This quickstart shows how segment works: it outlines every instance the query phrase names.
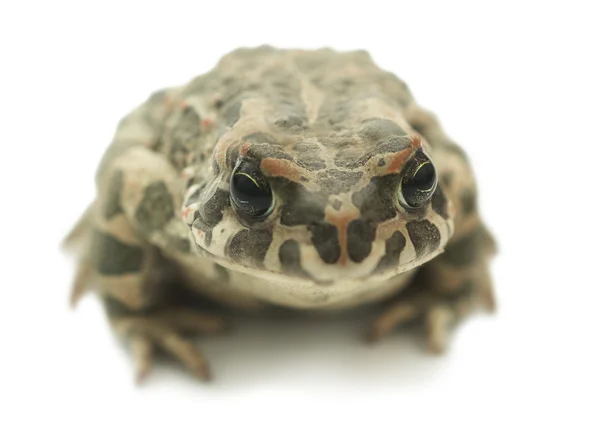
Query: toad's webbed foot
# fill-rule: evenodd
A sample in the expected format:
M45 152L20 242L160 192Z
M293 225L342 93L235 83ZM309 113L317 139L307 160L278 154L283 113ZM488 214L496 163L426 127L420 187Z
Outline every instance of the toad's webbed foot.
M136 366L136 378L139 383L146 378L151 368L156 347L161 349L179 361L200 380L208 380L210 376L209 367L203 355L190 340L184 336L188 334L215 334L228 329L228 325L222 318L188 309L167 309L135 314L115 312L108 305L108 312L115 331L127 339L130 345Z
M440 295L425 291L401 299L390 305L388 309L378 316L371 326L368 336L369 341L376 341L387 335L396 328L406 323L417 321L422 321L426 329L428 348L432 353L441 353L445 351L448 343L448 335L451 327L471 312L480 304L480 298L466 288L465 290L452 295Z

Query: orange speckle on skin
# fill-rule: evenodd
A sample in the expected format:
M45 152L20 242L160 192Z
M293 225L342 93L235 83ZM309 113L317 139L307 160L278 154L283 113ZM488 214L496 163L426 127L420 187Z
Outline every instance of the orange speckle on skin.
M200 240L202 240L204 238L204 234L201 230L194 228L193 229L193 234Z
M184 219L186 219L192 209L190 208L192 207L186 207L188 208L184 208L181 212L181 217Z
M243 143L240 149L240 156L242 156L243 157L247 155L250 147L250 144L248 143Z
M202 128L207 129L213 126L213 122L212 118L207 118L209 117L205 118L201 121Z
M422 140L420 136L415 134L410 136L411 144L414 148L417 148L422 147Z
M182 179L186 179L192 176L192 171L188 168L186 168L181 171L180 176Z
M408 148L394 154L388 165L386 169L386 173L396 173L403 169L404 165L409 157L413 154L414 150L413 148Z
M295 165L292 161L267 157L261 161L261 170L267 175L271 177L284 177L292 181L297 182L301 182L301 172L297 165Z
M325 214L325 220L336 227L338 232L338 239L341 251L340 255L339 264L342 266L346 266L348 261L347 238L347 231L349 223L360 216L359 211L349 211L347 210L338 212L331 209L326 209Z

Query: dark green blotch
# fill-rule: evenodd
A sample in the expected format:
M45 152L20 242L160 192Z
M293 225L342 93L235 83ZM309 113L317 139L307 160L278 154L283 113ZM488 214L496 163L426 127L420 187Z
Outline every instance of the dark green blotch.
M338 194L344 192L348 192L352 186L353 186L359 181L363 174L363 171L343 171L336 169L330 169L317 173L317 181L320 187L321 187L329 194Z
M385 241L385 254L381 258L374 272L379 272L396 267L399 263L400 256L406 245L406 239L400 231L396 231Z
M189 197L185 200L184 207L187 207L193 204L198 202L201 192L205 185L204 184L201 186L191 194L190 193Z
M470 215L475 211L476 207L476 195L474 189L465 189L460 195L460 199L464 215Z
M373 118L369 119L363 120L360 132L361 137L371 140L380 140L394 135L399 136L405 136L407 133L399 126L394 122L388 119L378 118Z
M200 117L192 107L188 107L183 110L181 117L174 128L172 134L172 144L170 153L171 161L178 169L185 167L187 154L194 149L200 135Z
M350 108L352 108L352 103L350 98L344 96L336 100L328 100L321 106L318 117L318 122L325 121L333 126L340 124L349 119L350 113Z
M183 253L191 253L191 247L190 240L187 238L182 238L175 239L172 244L172 247L177 251Z
M204 241L204 243L205 247L209 247L212 241L212 229L205 232Z
M227 248L227 254L233 261L248 263L259 268L263 266L265 256L272 240L272 235L270 231L266 230L255 230L245 229L237 233L231 240Z
M271 179L274 193L275 191L283 201L283 205L281 211L280 224L288 226L303 225L307 225L320 222L324 219L324 211L325 207L328 203L328 196L320 192L310 192L303 186L281 177Z
M393 135L379 141L376 145L372 152L373 155L389 153L394 153L402 151L410 147L411 145L411 139L407 136Z
M428 253L436 250L439 246L441 239L440 233L438 229L434 224L427 220L420 220L416 221L412 221L406 224L406 227L410 238L414 245L417 258L419 258Z
M370 222L379 223L395 217L397 213L395 207L395 200L398 187L400 180L400 174L390 174L382 176L373 177L367 186L352 195L352 201L360 211L363 219Z
M360 154L357 150L353 149L340 149L336 154L334 158L334 163L337 167L354 169L364 165L372 156L372 154Z
M279 257L281 264L282 270L284 273L299 277L310 278L310 275L301 267L300 246L296 240L288 239L281 246L279 250Z
M451 142L447 142L443 145L447 150L455 154L460 157L464 160L468 162L468 158L464 150L459 146L455 143Z
M103 208L103 213L106 220L110 220L114 216L123 212L121 204L121 193L124 182L124 176L122 170L117 170L111 177L107 190L106 197Z
M485 232L482 228L478 228L470 234L450 243L443 254L441 255L441 259L450 265L458 267L462 267L470 265L476 262L481 248L484 246L486 237Z
M199 228L205 232L212 229L215 226L223 219L223 210L230 206L230 197L228 192L221 189L216 189L215 191L206 202L201 205L198 213L201 219Z
M432 197L431 201L433 210L443 218L447 219L449 218L448 207L448 200L440 186L438 185Z
M322 260L328 264L333 264L339 259L341 252L340 246L338 238L337 229L334 225L324 222L310 224L308 228L312 236L312 242Z
M144 192L144 195L135 215L136 220L142 232L146 234L162 228L173 218L174 214L173 199L165 183L161 181L157 181L147 186Z
M110 235L95 231L93 239L93 244L94 264L98 272L103 275L114 276L140 272L142 268L144 260L144 252L142 247L135 245L126 244Z
M308 170L312 171L316 171L321 170L326 168L326 163L324 160L317 157L310 157L304 158L300 157L296 159L296 163L300 166Z
M411 124L411 128L424 138L429 142L429 137L427 131L428 126L424 123L420 123L416 122L413 121Z
M182 136L182 140L186 140L190 138L198 136L200 133L200 117L193 107L189 106L183 110L181 118L177 124L175 131L176 134Z
M447 188L451 185L454 178L454 175L450 173L445 173L440 176L440 181L443 187Z
M242 102L241 96L236 99L230 101L223 105L221 109L221 114L223 120L227 126L232 126L239 120Z
M358 263L363 261L370 253L372 248L372 243L375 238L375 234L376 226L361 219L354 219L348 226L347 235L348 254L351 260Z

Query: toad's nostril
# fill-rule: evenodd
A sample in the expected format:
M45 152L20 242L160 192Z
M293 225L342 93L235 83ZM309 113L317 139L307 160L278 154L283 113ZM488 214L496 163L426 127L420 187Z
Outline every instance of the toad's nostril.
M372 247L372 243L375 238L375 225L361 219L355 219L348 225L347 232L347 240L348 254L351 260L355 262L361 262L370 254Z

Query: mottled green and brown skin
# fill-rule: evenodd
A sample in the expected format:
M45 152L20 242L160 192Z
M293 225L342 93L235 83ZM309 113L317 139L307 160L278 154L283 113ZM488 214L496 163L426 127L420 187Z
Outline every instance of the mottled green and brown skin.
M97 173L98 197L68 240L81 243L81 260L74 290L74 301L91 285L106 297L115 327L130 337L141 377L148 370L153 346L157 344L179 358L200 377L207 377L207 366L196 348L181 336L182 331L219 331L224 322L177 303L176 284L229 305L253 309L269 304L305 309L333 309L348 308L397 296L397 300L372 326L371 336L377 339L405 321L424 316L432 351L443 350L447 328L481 302L494 306L487 264L495 245L478 216L474 177L463 151L444 134L436 120L417 105L403 81L377 67L366 52L305 51L264 48L238 50L225 56L214 69L183 86L158 92L122 121ZM253 220L240 216L230 198L231 174L240 161L252 162L270 184L275 204L267 217ZM431 199L419 209L406 209L398 201L398 189L405 164L419 151L429 154L440 179Z

